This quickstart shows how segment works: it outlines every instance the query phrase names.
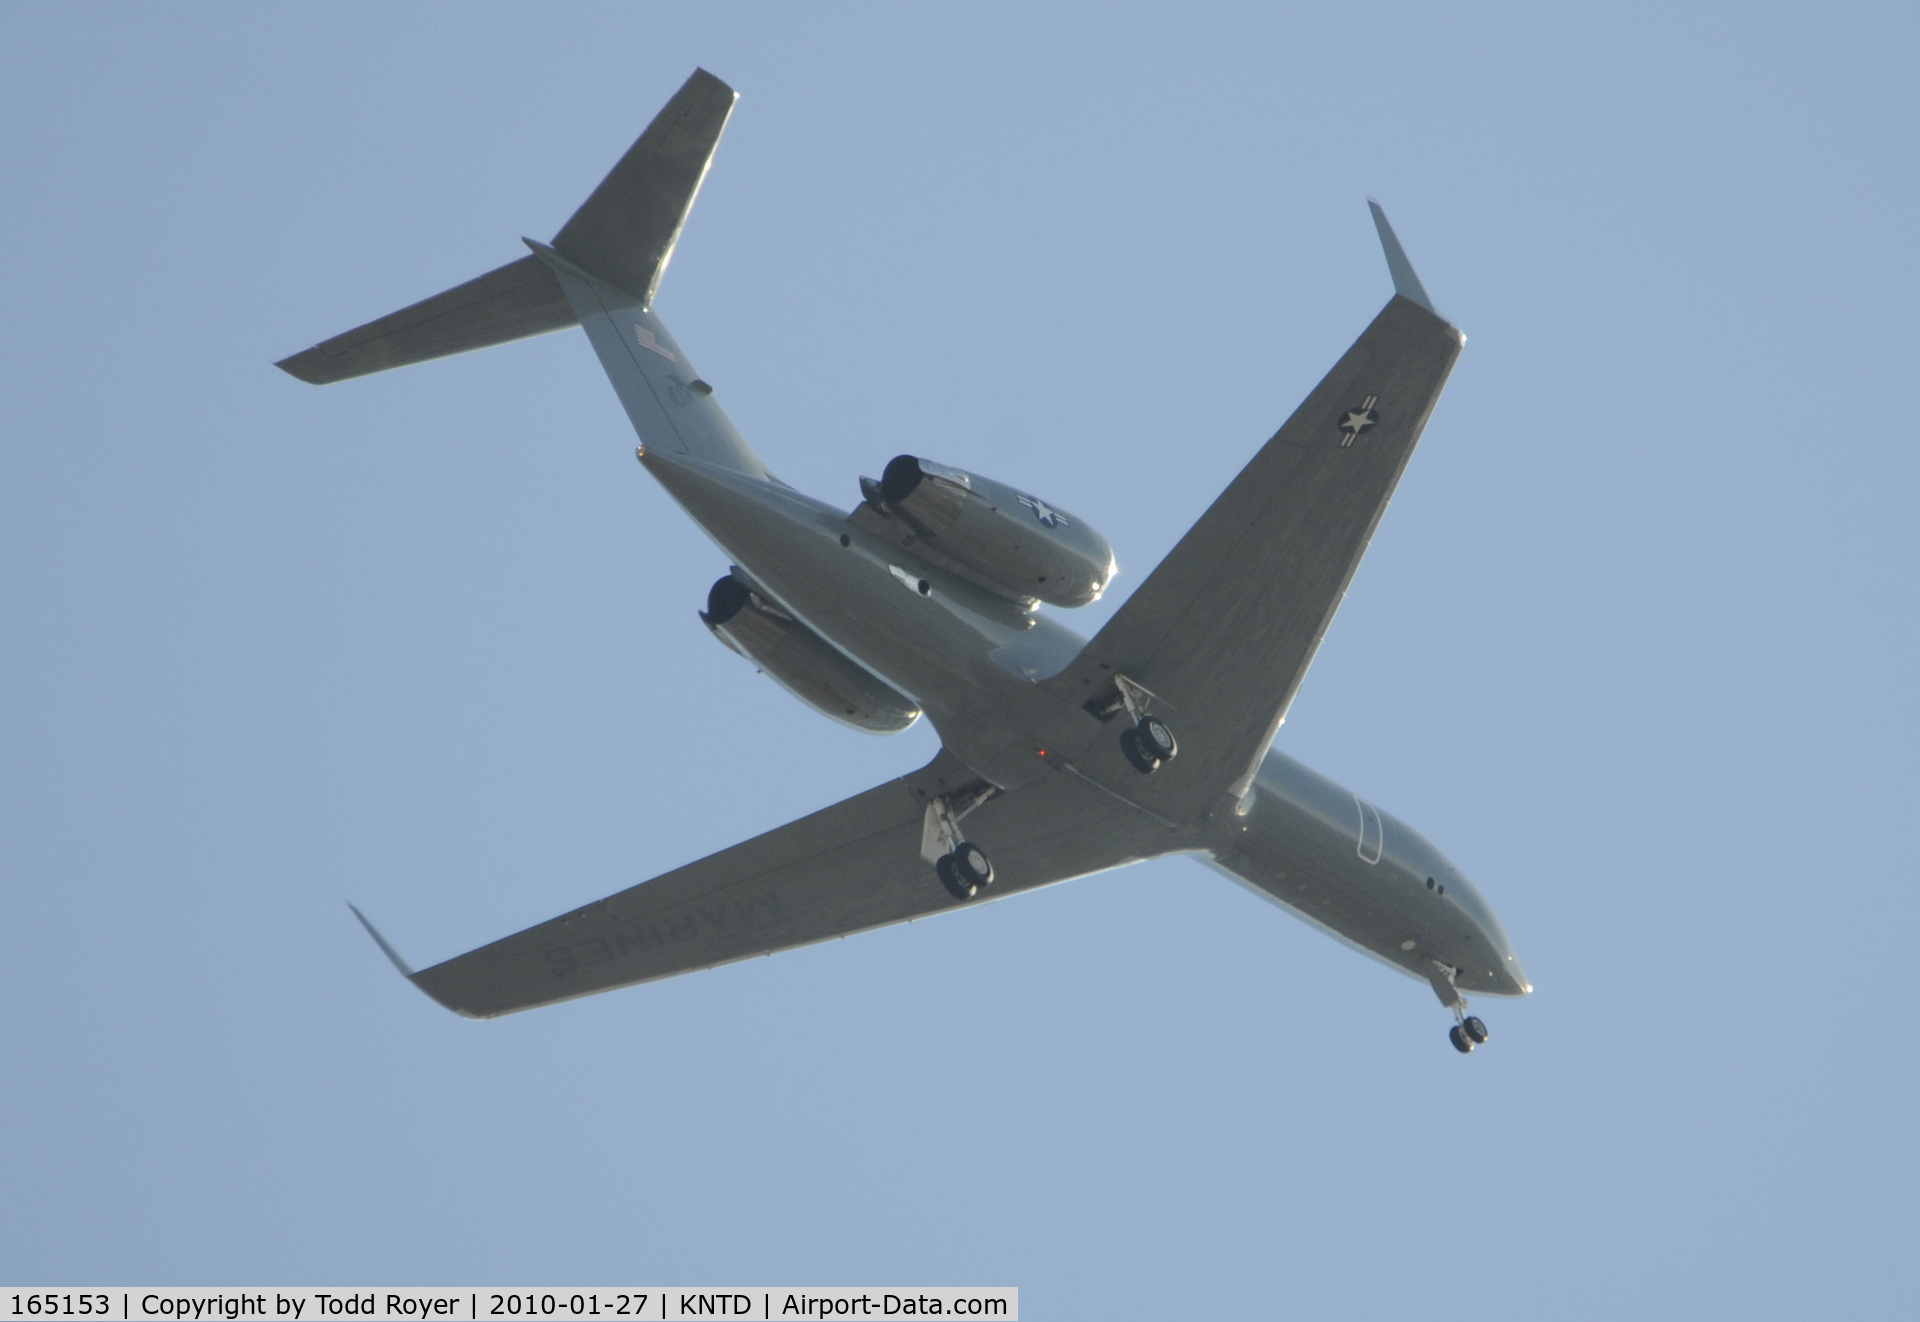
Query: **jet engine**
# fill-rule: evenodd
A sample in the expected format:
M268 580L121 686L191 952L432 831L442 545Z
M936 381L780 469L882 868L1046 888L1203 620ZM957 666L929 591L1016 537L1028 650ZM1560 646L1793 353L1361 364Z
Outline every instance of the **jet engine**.
M888 462L880 482L860 479L866 503L853 513L854 522L882 534L935 565L1030 610L1040 603L1077 608L1100 598L1116 569L1111 547L1101 533L1052 505L993 480L904 453Z
M905 730L921 715L916 703L862 668L767 598L729 574L713 584L701 619L723 643L752 662L800 700L829 717L866 732L888 734Z

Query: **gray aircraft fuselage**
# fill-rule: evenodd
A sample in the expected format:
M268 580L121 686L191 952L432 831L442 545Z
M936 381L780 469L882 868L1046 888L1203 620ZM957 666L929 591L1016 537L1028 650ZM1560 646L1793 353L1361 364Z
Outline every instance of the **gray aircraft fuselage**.
M920 704L947 749L1004 790L1046 773L1047 749L1068 741L1083 714L1037 687L1077 657L1085 640L1042 613L1023 611L860 528L843 511L772 478L720 467L656 446L640 450L642 464L748 578L836 648ZM1196 827L1167 824L1178 836L1170 852L1187 852L1333 935L1423 981L1432 981L1436 961L1458 970L1453 983L1463 992L1521 996L1532 990L1504 930L1474 886L1423 835L1272 748L1238 808Z

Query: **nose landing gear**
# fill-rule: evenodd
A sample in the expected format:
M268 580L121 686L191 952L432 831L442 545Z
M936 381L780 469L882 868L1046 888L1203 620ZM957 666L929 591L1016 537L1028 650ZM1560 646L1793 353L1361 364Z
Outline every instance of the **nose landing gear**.
M1469 1055L1477 1045L1485 1044L1491 1035L1481 1018L1465 1014L1467 1002L1454 984L1456 969L1435 962L1428 975L1436 994L1444 1005L1453 1012L1456 1022L1448 1034L1449 1040L1458 1052Z
M1489 1034L1485 1024L1476 1016L1464 1016L1449 1031L1449 1038L1456 1050L1463 1054L1470 1053L1476 1045L1484 1044L1488 1040Z

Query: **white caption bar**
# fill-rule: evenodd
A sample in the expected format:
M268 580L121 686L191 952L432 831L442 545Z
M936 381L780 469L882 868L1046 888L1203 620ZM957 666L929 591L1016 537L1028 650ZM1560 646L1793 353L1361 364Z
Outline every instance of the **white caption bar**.
M536 1322L592 1319L679 1322L685 1319L743 1319L777 1322L783 1319L962 1318L1018 1321L1018 1288L915 1287L701 1288L686 1287L430 1288L306 1288L118 1287L97 1289L0 1287L0 1319L76 1319L82 1322L238 1322L260 1318L275 1322L434 1322Z

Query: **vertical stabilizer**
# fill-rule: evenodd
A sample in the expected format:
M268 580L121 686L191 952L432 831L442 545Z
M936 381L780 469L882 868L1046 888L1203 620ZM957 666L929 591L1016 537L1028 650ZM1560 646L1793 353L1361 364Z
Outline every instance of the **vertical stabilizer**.
M553 249L598 280L637 298L643 308L650 305L738 95L731 87L703 69L698 68L552 241Z

